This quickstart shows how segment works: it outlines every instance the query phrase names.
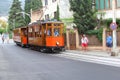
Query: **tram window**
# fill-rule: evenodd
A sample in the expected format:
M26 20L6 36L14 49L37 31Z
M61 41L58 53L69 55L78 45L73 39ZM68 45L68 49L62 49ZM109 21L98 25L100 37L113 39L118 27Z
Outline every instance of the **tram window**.
M59 36L60 35L60 31L59 28L55 28L54 31L54 36Z
M24 36L27 36L27 30L24 30Z
M54 26L60 26L60 24L56 23L55 22Z
M44 30L44 34L46 34L46 30Z
M51 30L52 32L51 28L47 30L47 36L51 36Z
M42 35L42 31L40 29L40 33L39 31L40 34L40 38Z
M29 34L29 37L32 37L33 35L31 31Z
M35 37L39 37L39 32L35 32Z
M51 26L50 22L48 25L49 26Z
M40 38L42 35L42 26L40 26L39 30Z

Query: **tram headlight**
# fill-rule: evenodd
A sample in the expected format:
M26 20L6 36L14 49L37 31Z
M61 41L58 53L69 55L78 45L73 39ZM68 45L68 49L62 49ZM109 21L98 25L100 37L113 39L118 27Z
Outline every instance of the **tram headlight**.
M61 43L57 42L56 41L56 45L59 45Z

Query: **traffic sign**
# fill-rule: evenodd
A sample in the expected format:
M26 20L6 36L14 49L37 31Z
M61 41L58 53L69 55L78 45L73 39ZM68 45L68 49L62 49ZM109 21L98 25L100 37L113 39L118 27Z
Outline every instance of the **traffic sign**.
M113 30L115 30L117 28L117 24L113 22L110 24L110 29Z

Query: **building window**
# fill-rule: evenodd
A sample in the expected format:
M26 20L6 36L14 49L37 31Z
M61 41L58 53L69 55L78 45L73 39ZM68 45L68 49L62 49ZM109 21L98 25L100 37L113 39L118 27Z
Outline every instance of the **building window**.
M45 5L48 5L48 0L45 0Z
M54 12L54 19L57 19L57 12Z
M52 0L52 2L56 2L56 0Z
M112 9L112 0L95 0L96 5L96 9L101 10L108 9Z
M45 20L49 20L49 14L48 14L46 15L45 16Z

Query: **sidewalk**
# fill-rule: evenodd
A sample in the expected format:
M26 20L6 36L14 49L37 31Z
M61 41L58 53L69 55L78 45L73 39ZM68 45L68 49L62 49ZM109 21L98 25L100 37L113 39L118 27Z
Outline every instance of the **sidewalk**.
M3 43L1 39L0 40L0 44L9 44L13 44L14 43L13 39L9 39L9 43L7 43L7 40L3 41L5 42Z
M78 54L87 55L101 57L106 57L115 58L119 58L120 60L120 54L117 56L111 56L111 54L109 53L106 52L108 51L95 50L91 50L84 52L85 51L75 50L66 50L66 52Z
M74 60L79 60L83 61L96 63L101 64L113 66L118 67L120 67L120 53L119 56L112 56L106 52L105 51L95 50L97 51L93 50L85 52L78 50L65 50L67 51L63 52L63 56L67 58L76 59Z

